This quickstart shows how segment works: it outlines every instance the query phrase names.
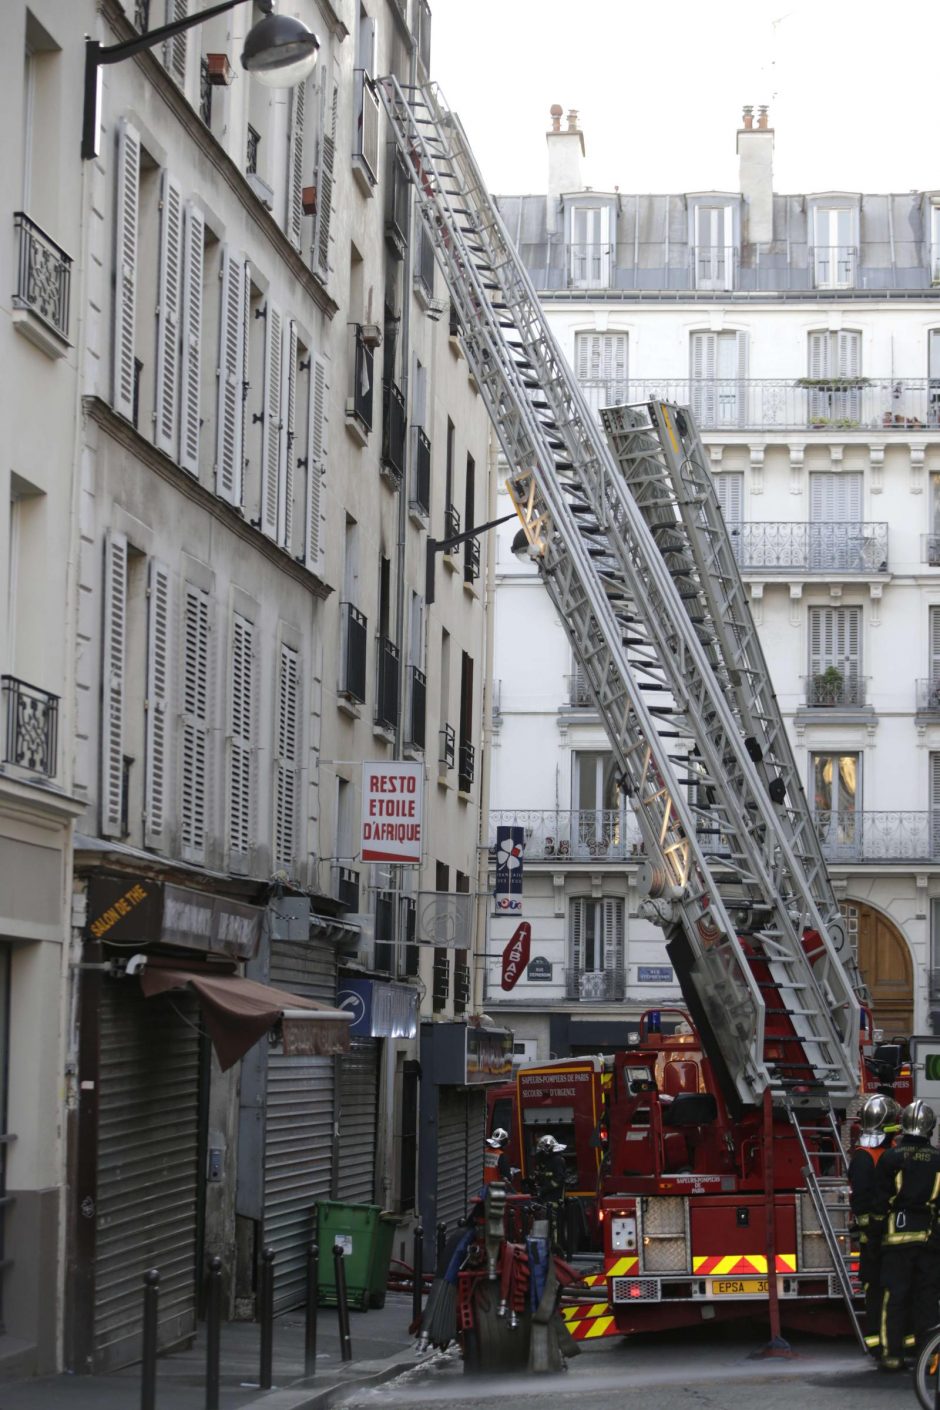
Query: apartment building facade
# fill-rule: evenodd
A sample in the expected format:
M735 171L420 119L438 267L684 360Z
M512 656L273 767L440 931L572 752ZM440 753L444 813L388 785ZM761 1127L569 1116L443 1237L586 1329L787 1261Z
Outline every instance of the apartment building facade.
M73 9L23 5L23 54L10 56L10 103L25 105L45 7L56 59L55 129L43 118L44 179L67 173L50 202L8 193L17 238L71 251L71 329L21 288L11 320L11 366L27 369L5 393L36 410L11 461L10 580L28 562L30 594L3 645L5 699L29 689L59 699L60 764L47 772L5 761L0 789L43 819L45 865L56 854L57 914L9 919L12 938L50 944L37 993L58 1012L58 1044L36 1063L56 1126L33 1179L49 1187L47 1289L52 1363L81 1371L119 1366L140 1355L140 1276L161 1268L160 1345L192 1334L207 1259L221 1255L226 1315L253 1316L262 1249L274 1249L276 1307L297 1305L317 1200L374 1201L402 1215L402 1240L421 1200L463 1214L451 1156L481 1146L483 1099L462 1081L419 1081L422 1026L463 1033L478 1004L472 988L481 807L485 540L435 556L436 601L426 609L427 543L486 520L489 426L411 214L410 182L390 143L375 79L427 76L431 15L424 1L307 0L296 11L321 42L314 74L290 90L259 86L238 63L259 9L248 2L103 69L97 157L80 161L83 35L118 45L200 9L195 0L110 0ZM299 1052L285 1022L230 1062L192 978L223 972L324 1006ZM421 855L406 865L361 860L362 798L366 766L413 766L423 824ZM9 1067L9 1186L30 1184L16 1162L41 1114L24 1114L35 1088ZM56 516L38 539L29 516L39 494ZM4 863L26 875L27 854L3 843ZM34 1021L36 999L12 1009L11 1028ZM4 1216L11 1243L24 1236L12 1204ZM10 947L13 1004L20 953Z
M647 196L589 190L580 177L584 143L575 114L554 108L548 139L549 174L547 195L500 198L503 216L592 409L659 396L692 407L709 455L716 486L853 946L872 994L876 1024L888 1036L930 1031L937 1018L936 956L940 870L936 823L940 801L940 715L935 698L940 617L937 542L940 451L940 192L873 195L839 191L787 196L772 190L773 133L765 110L746 109L737 135L741 190ZM618 788L606 740L561 630L530 568L513 560L506 531L494 560L495 636L491 850L502 826L524 828L524 918L531 920L533 962L510 996L500 990L498 957L513 922L491 917L486 1005L510 1013L520 1055L543 1056L621 1045L642 1011L681 1002L658 932L636 917L640 837Z

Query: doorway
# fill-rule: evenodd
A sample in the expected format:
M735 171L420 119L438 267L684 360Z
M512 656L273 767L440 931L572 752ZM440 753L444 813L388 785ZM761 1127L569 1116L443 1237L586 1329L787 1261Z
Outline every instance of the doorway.
M910 951L902 932L887 916L868 905L857 902L845 902L842 908L846 918L848 934L855 945L860 971L871 993L874 1025L882 1030L886 1041L896 1036L910 1036L913 1023L913 969Z

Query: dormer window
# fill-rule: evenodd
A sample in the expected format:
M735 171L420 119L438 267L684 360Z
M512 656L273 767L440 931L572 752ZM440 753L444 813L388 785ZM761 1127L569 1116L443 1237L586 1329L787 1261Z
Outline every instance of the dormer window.
M611 284L611 271L613 260L614 238L612 212L609 204L599 202L590 204L580 202L570 209L569 270L569 287L578 289L609 288Z
M930 210L930 269L931 285L940 285L940 203L931 205Z
M857 213L854 207L835 207L817 206L813 211L813 253L814 287L821 289L853 288L855 284L858 252L857 231Z
M694 208L694 229L693 252L694 287L698 289L731 290L734 286L734 274L736 247L733 206L727 205L701 205Z

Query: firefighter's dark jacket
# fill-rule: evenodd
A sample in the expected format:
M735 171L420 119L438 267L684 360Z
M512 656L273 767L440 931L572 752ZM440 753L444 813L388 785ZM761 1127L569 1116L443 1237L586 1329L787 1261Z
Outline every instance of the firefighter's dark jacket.
M859 1147L853 1153L849 1163L847 1173L851 1191L851 1209L856 1220L863 1224L867 1222L867 1217L874 1213L876 1206L876 1188L875 1175L877 1164L891 1146L890 1136L878 1147Z
M927 1138L907 1135L896 1146L882 1155L875 1168L875 1197L873 1213L884 1218L884 1246L931 1243L940 1246L940 1151L932 1147Z
M547 1203L560 1203L564 1197L566 1181L566 1169L564 1159L560 1152L550 1153L539 1153L536 1159L534 1173L534 1182L538 1198Z

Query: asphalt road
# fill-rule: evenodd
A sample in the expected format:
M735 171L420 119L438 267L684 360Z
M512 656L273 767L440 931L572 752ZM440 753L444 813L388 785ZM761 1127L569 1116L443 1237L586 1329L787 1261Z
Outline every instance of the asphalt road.
M750 1336L738 1329L711 1329L693 1334L660 1336L643 1345L613 1338L585 1348L564 1376L469 1379L453 1352L438 1356L427 1366L369 1392L350 1397L341 1404L363 1410L493 1410L493 1406L530 1408L550 1398L552 1410L674 1410L829 1410L850 1406L852 1410L913 1410L917 1405L910 1374L890 1375L881 1372L848 1343L804 1337L791 1340L793 1355L785 1359L754 1357L763 1344L759 1330Z

